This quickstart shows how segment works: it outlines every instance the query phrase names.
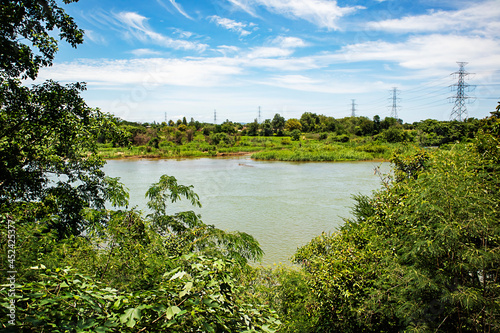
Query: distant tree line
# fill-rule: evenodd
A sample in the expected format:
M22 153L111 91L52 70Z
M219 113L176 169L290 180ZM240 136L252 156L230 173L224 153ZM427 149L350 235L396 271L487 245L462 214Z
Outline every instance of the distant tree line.
M477 132L479 125L479 119L471 118L463 122L453 121L441 121L430 119L412 123L405 123L400 119L389 117L382 119L377 115L370 119L366 117L354 117L336 118L309 112L304 112L299 119L295 118L286 119L277 113L272 119L266 119L260 124L257 119L247 124L226 120L221 124L216 124L200 122L192 119L188 122L185 117L176 121L145 123L132 122L116 118L112 119L120 131L112 134L103 131L98 139L98 143L110 143L115 147L124 147L130 145L141 146L146 145L158 148L160 140L166 140L176 144L190 143L197 132L203 133L208 142L215 144L222 142L230 143L236 141L238 136L287 136L298 141L301 133L317 133L319 139L329 138L333 141L342 142L347 142L356 137L371 137L377 141L393 143L402 142L410 142L425 146L439 146L449 143L471 140Z

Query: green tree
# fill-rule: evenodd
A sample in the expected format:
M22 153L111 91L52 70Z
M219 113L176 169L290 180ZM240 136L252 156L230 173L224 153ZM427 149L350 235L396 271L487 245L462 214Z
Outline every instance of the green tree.
M19 212L25 215L28 221L34 221L37 217L55 214L59 218L47 220L48 224L59 231L60 235L77 234L83 230L85 221L81 214L81 210L86 207L102 208L109 193L106 187L105 175L101 169L104 164L103 160L97 157L97 139L105 127L108 133L115 130L115 124L105 115L98 110L87 107L79 93L86 88L81 84L73 84L62 86L52 81L29 88L21 86L18 81L9 80L1 82L0 91L0 162L0 212Z
M266 119L262 124L261 126L262 130L261 135L266 136L272 136L273 132L273 128L270 119Z
M373 118L373 132L374 134L378 134L381 130L381 122L380 117L379 115L375 115Z
M221 131L228 134L235 134L236 132L235 124L232 122L228 120L226 120L221 126Z
M386 130L384 129L389 129L390 127L394 127L400 125L399 120L395 118L391 117L385 117L384 120L381 121L380 124L381 129Z
M279 115L280 114L275 114L275 115L271 123L272 125L273 130L279 135L281 135L282 131L284 130L285 124L285 118Z
M306 112L301 115L300 122L302 126L302 131L307 132L312 132L316 131L318 126L320 123L320 119L317 114L309 112Z
M336 130L337 125L337 121L336 119L332 117L328 117L323 115L319 115L320 120L321 130L327 132L335 132Z
M11 1L2 1L0 16L0 47L2 51L0 55L0 66L3 72L9 77L19 77L35 79L38 73L39 68L51 65L58 47L58 42L53 36L55 31L59 32L59 37L74 47L83 42L83 30L79 29L72 18L58 4L56 0L28 1L27 2ZM64 4L68 4L77 1L65 0Z
M285 130L290 132L296 129L300 131L302 130L302 126L299 120L294 118L291 118L287 120L285 124Z
M384 140L390 143L393 143L402 142L408 139L408 138L405 131L400 127L391 127L381 133Z
M40 67L51 65L57 46L57 40L52 36L54 30L58 30L60 37L75 46L83 41L83 34L73 21L54 0L23 3L14 1L2 2L0 42L2 49L0 65L0 160L0 212L23 215L23 222L38 220L58 230L60 236L81 233L86 223L80 212L86 207L102 208L106 199L111 195L101 168L104 162L96 156L96 143L103 133L112 137L117 128L112 117L103 114L98 110L89 108L79 94L86 88L84 84L72 84L64 86L52 81L29 88L22 86L17 76L35 78Z
M249 136L256 136L258 133L259 125L257 119L255 119L254 122L250 123L247 124L247 132Z

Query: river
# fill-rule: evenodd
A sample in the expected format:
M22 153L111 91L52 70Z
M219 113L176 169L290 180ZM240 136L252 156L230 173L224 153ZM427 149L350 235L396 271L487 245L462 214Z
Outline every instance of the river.
M255 161L246 156L235 158L209 158L177 160L139 159L109 160L104 168L107 175L120 178L130 192L130 206L136 206L146 212L145 192L151 184L158 181L161 175L165 174L176 177L180 185L194 185L194 190L199 196L203 207L194 209L187 200L168 205L168 214L186 210L193 210L202 215L202 220L207 224L212 224L221 229L231 231L237 230L251 234L258 240L265 253L262 264L269 265L280 262L288 264L295 250L323 232L332 232L343 223L343 219L351 216L350 211L354 202L351 196L359 193L368 195L381 187L380 177L374 174L374 168L381 165L383 171L388 171L389 163L371 162L297 163L283 162Z

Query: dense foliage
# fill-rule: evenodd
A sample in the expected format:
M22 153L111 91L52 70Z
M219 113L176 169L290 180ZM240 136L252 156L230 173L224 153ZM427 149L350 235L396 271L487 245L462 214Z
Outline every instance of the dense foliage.
M309 293L313 296L305 305L314 323L309 331L336 332L393 332L397 331L420 332L492 332L500 330L500 285L499 276L500 222L499 209L500 171L498 162L500 131L500 112L481 122L480 134L474 144L429 153L422 151L410 155L398 154L393 157L394 175L385 180L386 188L369 197L356 196L357 203L353 210L354 219L348 220L339 232L331 235L323 234L299 250L294 258L304 268Z

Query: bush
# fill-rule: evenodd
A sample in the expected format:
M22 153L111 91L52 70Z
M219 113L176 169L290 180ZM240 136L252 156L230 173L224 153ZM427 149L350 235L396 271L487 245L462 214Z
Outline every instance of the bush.
M409 138L407 134L402 128L396 127L390 127L389 129L385 130L382 134L383 139L387 142L392 143L396 143L406 141L408 141Z
M294 129L291 133L291 137L293 141L298 141L300 140L301 132L300 130L296 129Z
M220 133L213 133L210 135L210 139L214 145L225 144L230 144L231 142L231 140L227 133L222 132Z
M331 137L331 140L334 142L340 142L345 143L349 141L349 136L345 134L341 134L343 135L336 135Z

